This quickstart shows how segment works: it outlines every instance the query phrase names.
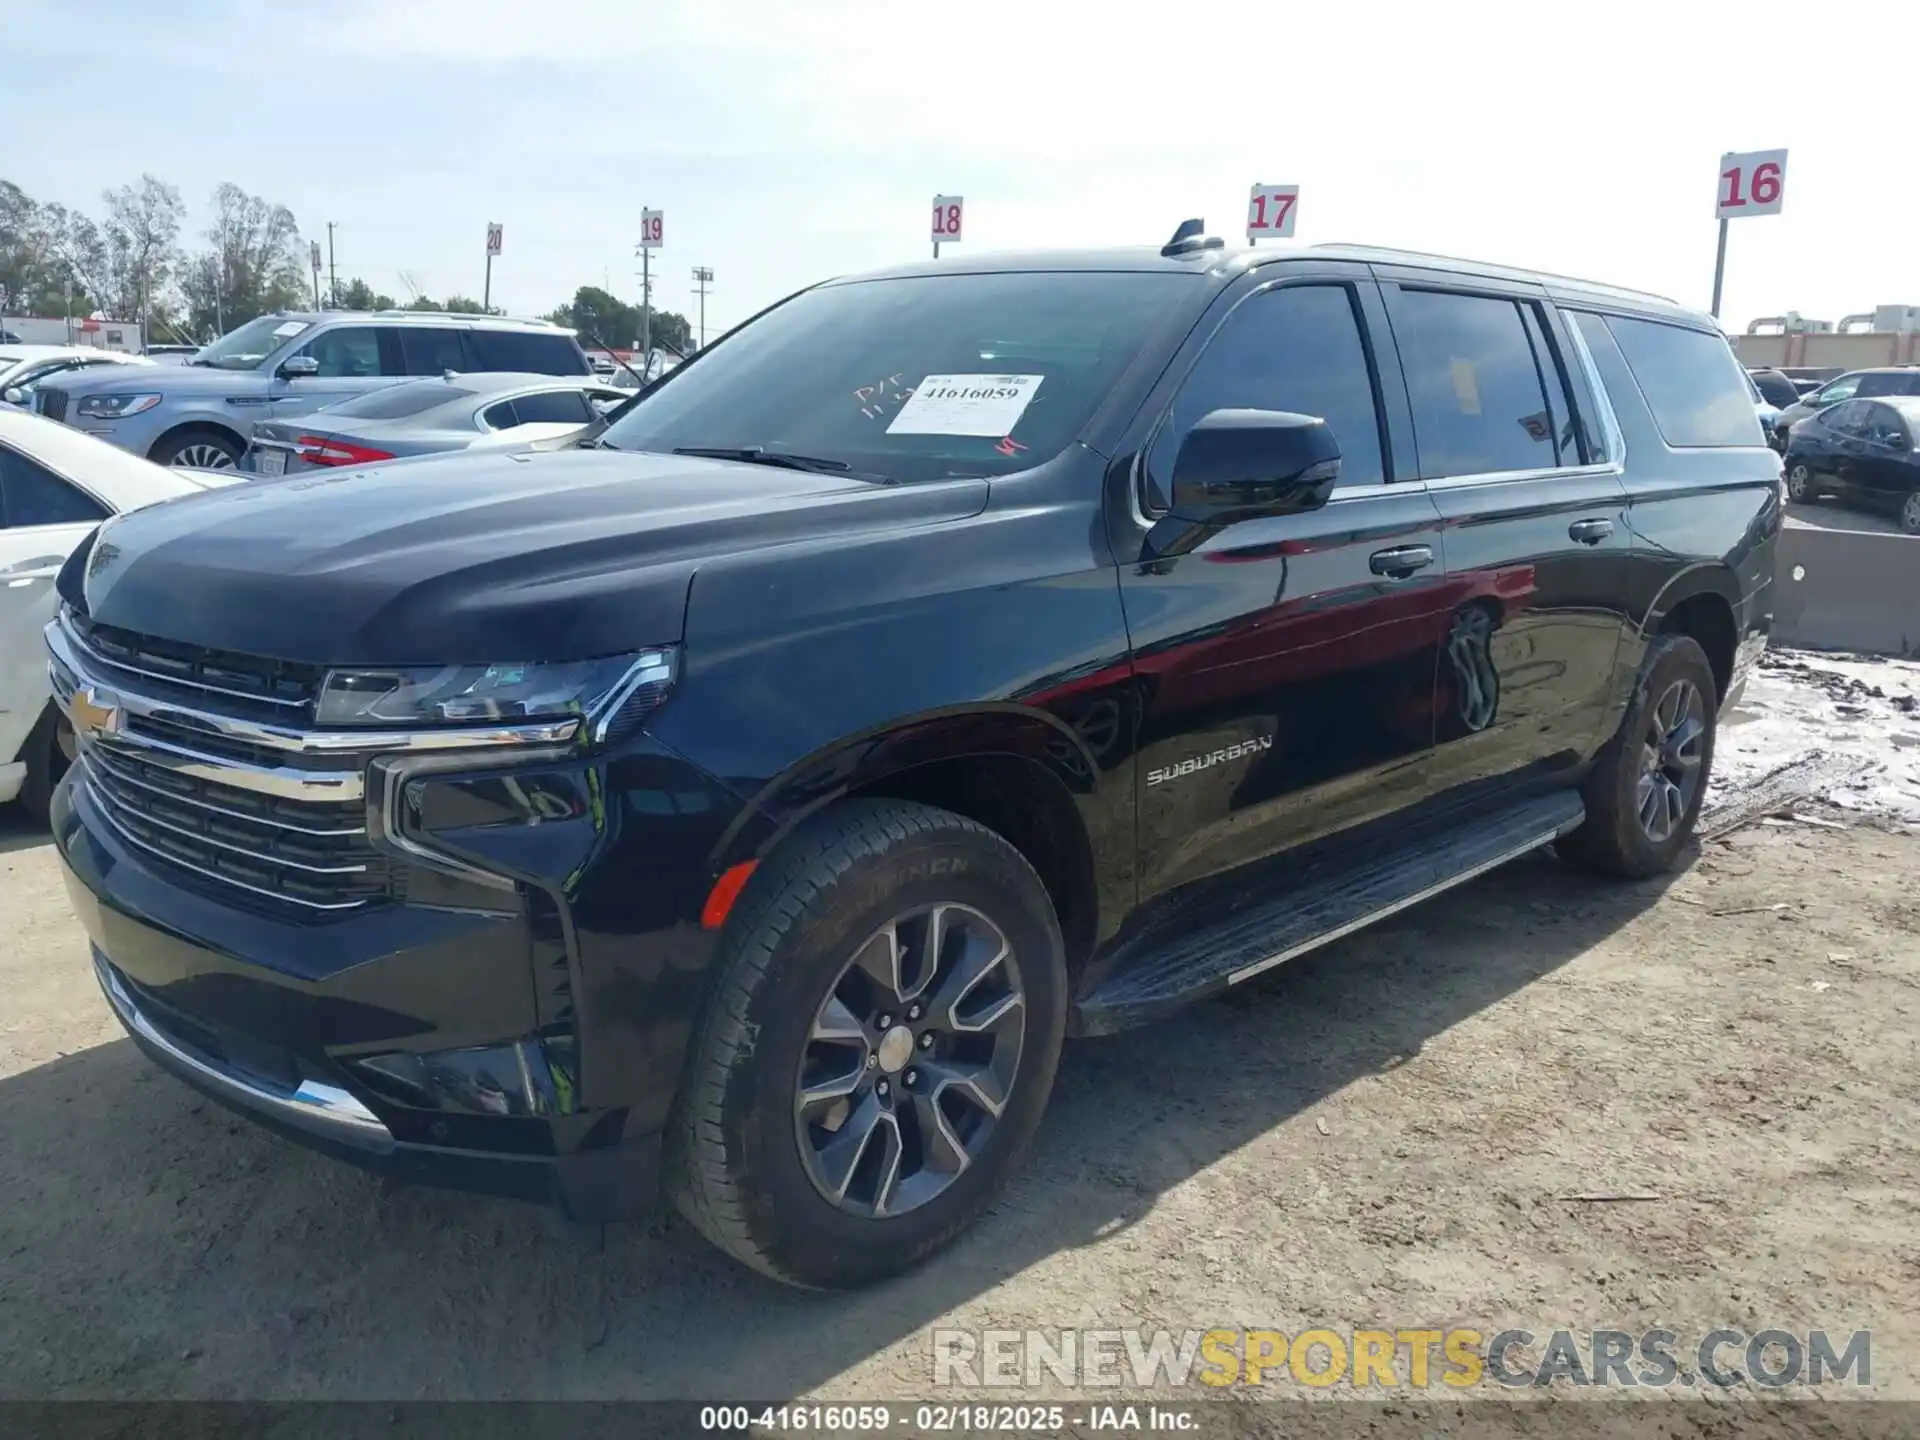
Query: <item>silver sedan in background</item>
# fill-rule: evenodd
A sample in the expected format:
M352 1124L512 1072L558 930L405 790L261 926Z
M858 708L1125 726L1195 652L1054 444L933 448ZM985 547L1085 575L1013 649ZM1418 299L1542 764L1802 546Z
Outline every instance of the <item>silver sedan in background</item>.
M597 377L474 372L420 380L367 392L290 421L256 423L239 469L254 476L275 476L307 470L376 464L393 460L482 448L505 448L564 440L571 432L584 432L602 413L634 395Z

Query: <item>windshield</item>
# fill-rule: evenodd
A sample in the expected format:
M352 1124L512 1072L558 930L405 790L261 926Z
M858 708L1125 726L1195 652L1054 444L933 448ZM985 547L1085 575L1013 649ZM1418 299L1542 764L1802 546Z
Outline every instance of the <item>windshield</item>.
M908 481L1007 473L1046 461L1072 442L1126 365L1183 301L1196 295L1194 275L1168 272L1026 272L919 276L831 285L805 292L756 320L665 382L609 428L602 440L612 448L669 452L685 448L753 450L828 460L854 471Z
M192 364L232 370L253 370L290 339L309 328L309 322L277 316L261 316L235 329L198 352Z

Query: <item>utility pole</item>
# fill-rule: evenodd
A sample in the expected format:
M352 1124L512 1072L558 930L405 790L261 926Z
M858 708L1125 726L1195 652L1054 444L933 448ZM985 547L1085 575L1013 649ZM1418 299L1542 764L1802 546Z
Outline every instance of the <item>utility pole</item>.
M338 308L339 296L334 249L334 240L335 222L327 222L328 246L329 298L330 308Z
M704 304L708 289L714 278L714 270L709 267L694 267L692 272L699 306L699 348L704 349L705 335Z

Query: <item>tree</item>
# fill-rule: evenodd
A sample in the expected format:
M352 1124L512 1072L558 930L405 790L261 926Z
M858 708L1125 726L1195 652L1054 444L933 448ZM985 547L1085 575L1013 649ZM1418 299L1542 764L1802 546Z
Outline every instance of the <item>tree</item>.
M213 192L214 221L205 233L210 247L192 259L182 280L188 323L197 334L219 334L262 314L297 306L307 294L299 232L292 211L246 192L236 185L224 182Z
M61 311L64 271L47 242L41 208L13 183L0 180L0 314L52 314Z
M484 315L503 315L505 312L497 307L484 306L481 302L470 297L455 294L448 297L441 307L445 312L454 313Z
M179 239L185 208L178 189L148 174L137 183L104 193L108 212L99 232L105 259L104 294L95 293L109 316L145 318L155 303L164 303L180 261Z
M613 347L637 346L643 330L643 312L640 307L627 304L599 287L584 286L577 290L572 302L557 308L544 318L576 330L583 340L593 344L595 334ZM690 327L685 317L674 313L654 310L651 329L652 343L686 353Z
M355 311L367 311L388 310L398 307L393 297L375 291L362 280L356 277L350 280L338 293L336 308Z

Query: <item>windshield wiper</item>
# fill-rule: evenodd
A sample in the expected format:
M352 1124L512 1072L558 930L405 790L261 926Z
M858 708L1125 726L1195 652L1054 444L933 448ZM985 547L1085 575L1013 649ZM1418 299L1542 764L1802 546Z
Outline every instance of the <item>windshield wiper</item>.
M856 476L848 462L829 458L808 456L769 450L759 446L727 447L686 446L674 448L673 454L730 460L815 473L845 474L864 479L879 479L884 477L861 475Z

